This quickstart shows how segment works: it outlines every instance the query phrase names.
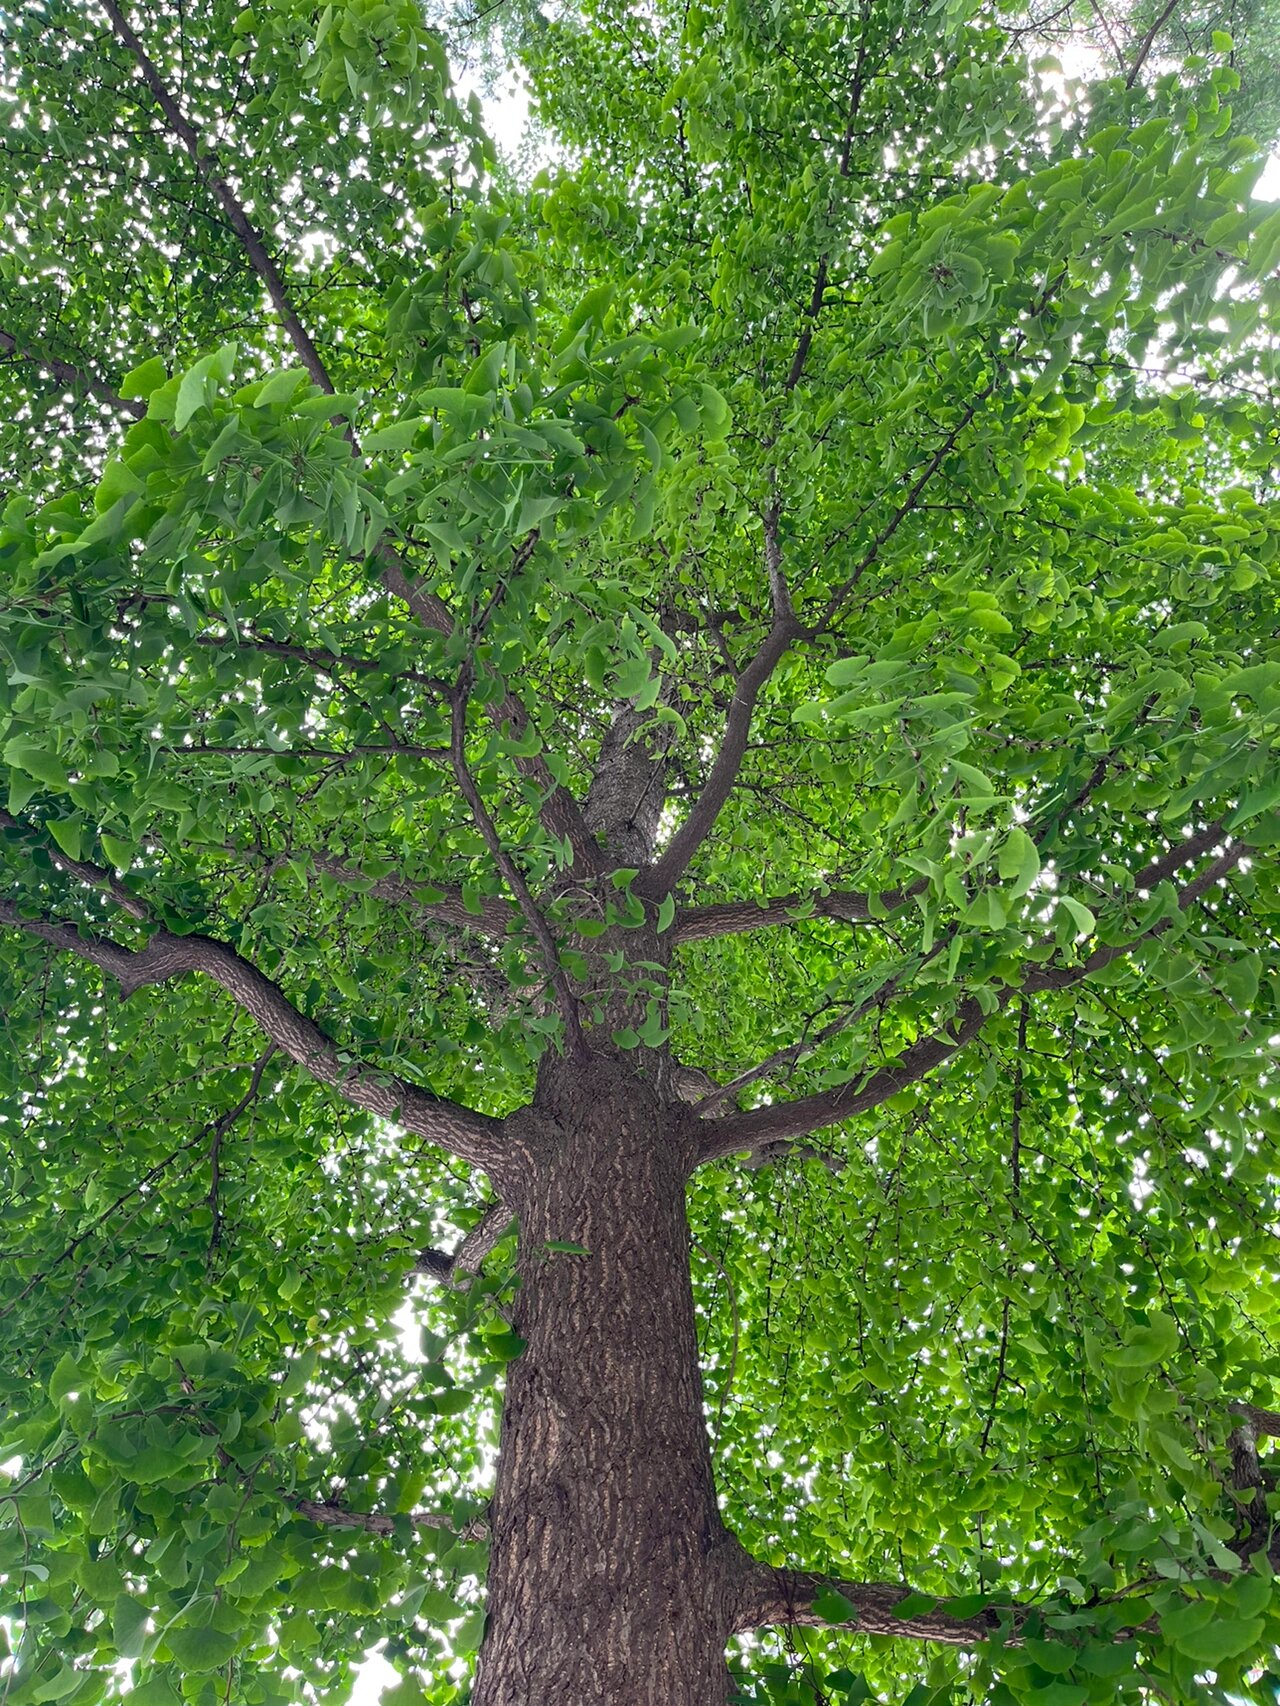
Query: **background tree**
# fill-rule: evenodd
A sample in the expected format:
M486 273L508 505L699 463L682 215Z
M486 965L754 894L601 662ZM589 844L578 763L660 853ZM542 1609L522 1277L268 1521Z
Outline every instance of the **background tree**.
M1280 213L1252 199L1262 155L1231 128L1235 44L1220 31L1182 60L1169 18L1120 17L1111 62L1078 88L1037 55L1052 21L1003 23L971 5L599 4L513 32L559 162L533 187L505 187L413 1L48 4L3 14L3 366L1 981L5 1009L0 1542L8 1705L129 1695L135 1706L339 1697L372 1642L403 1672L397 1703L1031 1702L1270 1699L1275 1567L1277 890L1276 349Z

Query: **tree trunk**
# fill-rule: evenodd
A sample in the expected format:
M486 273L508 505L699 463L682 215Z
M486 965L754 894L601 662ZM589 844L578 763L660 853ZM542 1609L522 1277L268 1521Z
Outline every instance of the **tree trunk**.
M729 1692L725 1653L742 1555L719 1521L704 1417L690 1278L684 1192L691 1147L685 1119L626 1071L631 1062L592 1061L584 1067L560 1061L544 1072L530 1128L529 1163L516 1203L521 1251L515 1324L527 1347L509 1369L493 1512L487 1626L473 1699L475 1706L720 1706ZM586 1256L547 1249L556 1242L583 1246Z

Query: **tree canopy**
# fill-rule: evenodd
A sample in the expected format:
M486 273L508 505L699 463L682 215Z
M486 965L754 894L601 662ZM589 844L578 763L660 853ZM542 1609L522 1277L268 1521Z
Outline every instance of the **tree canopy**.
M393 1703L464 1701L485 1625L486 1507L527 1280L505 1181L541 1065L602 1051L681 1110L695 1159L686 1198L705 1407L723 1521L774 1575L731 1652L741 1702L1051 1705L1276 1698L1277 1164L1280 507L1276 495L1280 210L1253 194L1267 156L1232 104L1270 136L1273 22L1246 9L1006 16L985 5L601 0L499 16L549 145L536 177L500 162L449 72L450 27L409 0L34 1L0 13L0 482L0 1002L0 1460L0 1581L6 1706L130 1697L133 1706L338 1699L374 1643L402 1674ZM1078 80L1053 55L1086 27L1096 50ZM574 1264L593 1253L566 1237L537 1259Z

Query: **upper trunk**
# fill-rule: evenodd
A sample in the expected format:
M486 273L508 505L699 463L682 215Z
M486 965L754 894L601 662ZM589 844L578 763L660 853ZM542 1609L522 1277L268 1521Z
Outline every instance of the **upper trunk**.
M619 1062L593 1060L583 1067L559 1061L544 1071L529 1134L535 1164L514 1204L520 1223L520 1284L514 1321L527 1346L509 1370L493 1513L488 1620L474 1695L475 1706L717 1706L729 1697L724 1651L732 1623L739 1551L719 1520L703 1412L690 1279L684 1189L691 1148L684 1120ZM554 1249L565 1242L582 1247L586 1255Z
M584 808L585 821L614 859L625 865L639 868L648 864L654 854L658 829L666 799L667 750L671 731L653 720L652 712L639 712L627 701L618 706L603 740Z

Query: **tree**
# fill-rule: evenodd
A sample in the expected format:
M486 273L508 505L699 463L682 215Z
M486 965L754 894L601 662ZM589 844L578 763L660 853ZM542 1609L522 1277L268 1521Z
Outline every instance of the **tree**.
M590 3L509 20L555 160L531 185L497 166L414 0L44 4L4 20L3 443L0 976L5 1011L0 1540L9 1706L129 1695L135 1706L338 1697L374 1641L403 1673L396 1703L1028 1702L1264 1700L1276 1641L1276 1098L1280 509L1273 495L1280 213L1251 198L1263 154L1231 128L1234 44L1219 29L1188 59L1165 14L1113 11L1096 76L1073 86L1041 52L1054 20L1005 20L973 5Z

